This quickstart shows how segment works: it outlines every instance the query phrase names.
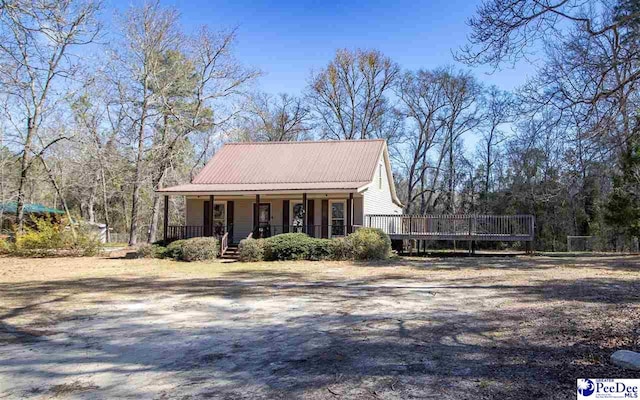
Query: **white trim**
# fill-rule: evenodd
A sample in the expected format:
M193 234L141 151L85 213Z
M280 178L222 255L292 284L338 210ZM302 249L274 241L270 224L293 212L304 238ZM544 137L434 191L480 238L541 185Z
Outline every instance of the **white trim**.
M176 196L206 196L211 195L224 197L227 196L254 196L258 194L267 196L274 195L301 195L305 192L309 194L346 194L354 192L359 189L356 185L352 188L346 189L333 189L329 188L325 189L306 189L284 190L273 190L251 191L166 191L160 190L156 191L159 195Z
M335 237L343 237L346 236L347 218L347 200L339 199L329 199L328 204L328 209L329 207L328 214L328 236L329 238L333 237L332 232L333 223L332 210L332 204L337 203L342 203L344 206L343 212L344 212L343 220L344 222L343 226L345 234L343 235L336 235Z

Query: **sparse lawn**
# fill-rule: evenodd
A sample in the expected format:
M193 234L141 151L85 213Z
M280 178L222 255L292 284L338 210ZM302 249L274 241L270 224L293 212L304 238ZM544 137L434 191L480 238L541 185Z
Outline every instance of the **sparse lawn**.
M228 264L94 258L21 259L0 258L0 398L119 398L217 398L396 399L419 398L446 399L574 399L576 377L639 377L638 373L618 369L607 362L614 349L640 350L640 257L557 258L537 257L486 258L404 259L375 264L311 262L294 263Z

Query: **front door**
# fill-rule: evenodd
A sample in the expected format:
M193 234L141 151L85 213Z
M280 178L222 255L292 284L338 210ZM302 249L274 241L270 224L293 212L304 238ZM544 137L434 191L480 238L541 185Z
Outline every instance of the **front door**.
M269 237L271 232L270 233L271 210L271 203L260 203L258 210L258 228L260 233L260 237Z
M330 223L331 227L330 231L332 237L345 235L345 223L346 219L345 215L346 203L345 201L330 201L331 207Z

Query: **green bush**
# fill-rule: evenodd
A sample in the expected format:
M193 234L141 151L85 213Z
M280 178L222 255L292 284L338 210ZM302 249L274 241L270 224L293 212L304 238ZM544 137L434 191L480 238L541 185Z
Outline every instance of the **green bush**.
M379 229L371 228L362 228L357 230L346 238L347 247L351 257L357 260L374 260L387 259L391 251L391 242L389 236Z
M190 262L193 261L201 261L215 259L218 255L218 239L211 237L198 237L185 240L179 245L179 257L173 257L177 259ZM174 242L168 246L171 247L175 242ZM173 251L171 251L172 255Z
M12 248L13 253L24 256L37 256L66 254L71 255L92 256L97 254L102 250L103 246L95 233L91 232L87 225L77 225L72 228L71 224L65 219L58 221L48 217L41 218L32 218L33 226L26 226L24 232L17 234L15 244Z
M134 255L138 258L165 258L167 252L166 248L158 245L145 243L138 246Z
M309 259L312 246L312 238L303 233L286 233L264 239L264 259L269 261L276 260L302 260Z
M184 243L187 240L177 240L172 242L167 245L165 254L167 258L172 258L176 260L181 260L182 258L183 251L182 247Z
M264 258L264 239L244 239L240 241L238 249L239 253L239 260L243 262L251 262L262 261Z
M339 259L335 257L334 250L335 247L333 243L336 239L329 239L311 238L309 245L309 254L308 259L316 261L319 260L326 260Z
M13 252L14 251L13 244L8 241L7 239L1 238L0 239L0 254L9 254Z
M331 260L347 260L352 258L352 252L349 243L345 237L339 237L330 240L331 254Z
M391 251L391 242L388 236L379 229L367 228L362 228L346 237L328 239L312 238L303 233L287 233L260 240L246 239L241 242L239 249L241 261L258 261L263 259L268 261L279 260L345 260L349 259L366 260L375 260L388 258Z

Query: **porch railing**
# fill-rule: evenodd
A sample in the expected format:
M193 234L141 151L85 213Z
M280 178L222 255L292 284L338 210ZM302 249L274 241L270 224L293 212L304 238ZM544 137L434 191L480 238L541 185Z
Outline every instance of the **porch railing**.
M224 255L224 254L228 248L228 239L229 233L227 232L225 232L220 239L220 247L219 251L220 255Z
M174 225L172 226L168 226L167 239L170 240L178 240L204 236L204 226L180 225Z
M403 238L428 238L436 240L477 240L530 241L534 239L535 225L535 219L533 215L365 215L366 226L381 229L392 237Z
M200 225L171 225L167 227L167 240L174 240L187 239L197 237L207 237L214 236L220 238L232 232L233 226L224 227L218 226L213 228L213 233L209 227Z

